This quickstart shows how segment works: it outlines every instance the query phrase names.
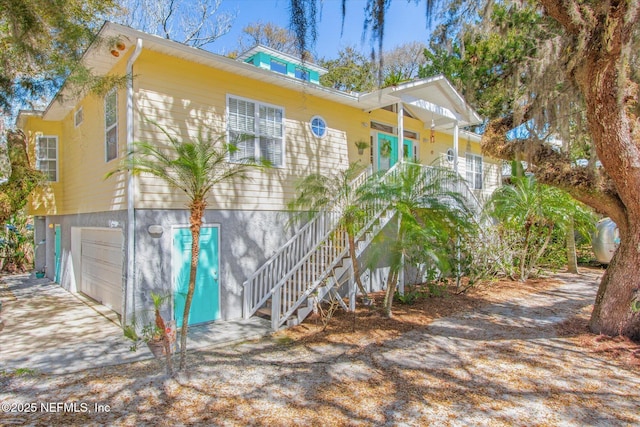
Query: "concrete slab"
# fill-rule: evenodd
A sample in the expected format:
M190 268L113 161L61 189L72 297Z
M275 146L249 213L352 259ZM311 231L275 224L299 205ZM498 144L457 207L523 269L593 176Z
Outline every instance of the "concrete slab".
M0 370L13 371L17 369L31 369L39 372L58 373L69 373L102 366L114 365L152 358L152 355L146 346L142 346L135 352L130 351L131 342L124 337L116 313L81 294L72 294L47 279L37 279L32 275L22 275L4 276L0 285L0 299L2 306L0 317L4 322L4 328L0 333ZM225 345L258 338L270 334L269 322L258 317L243 321L218 322L190 327L187 348L191 350Z

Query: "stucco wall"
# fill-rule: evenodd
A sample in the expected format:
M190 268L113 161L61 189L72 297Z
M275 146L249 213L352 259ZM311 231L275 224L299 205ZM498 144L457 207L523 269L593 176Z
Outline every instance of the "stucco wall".
M249 275L254 272L290 238L293 233L287 226L289 216L286 212L270 211L206 210L203 226L219 226L219 275L221 318L226 320L242 318L242 305L243 283ZM136 286L133 297L138 310L150 305L150 290L168 293L173 289L172 265L171 261L173 242L173 228L181 226L189 226L189 212L185 210L136 210L136 251L135 268ZM161 235L148 233L149 225L160 225L163 230Z

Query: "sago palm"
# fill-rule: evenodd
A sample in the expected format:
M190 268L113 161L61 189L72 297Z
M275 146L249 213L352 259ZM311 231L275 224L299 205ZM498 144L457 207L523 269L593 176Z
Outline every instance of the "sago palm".
M462 179L448 168L426 167L412 163L403 163L393 175L381 180L373 180L363 190L363 200L375 203L380 200L388 202L389 209L396 211L397 227L394 233L379 233L376 239L372 264L378 264L383 254L388 261L390 269L384 303L385 314L390 318L392 314L392 303L400 273L407 262L415 265L431 263L441 272L450 271L456 253L451 250L459 239L475 232L475 225L470 211L462 195L455 190Z
M534 176L512 177L512 184L504 186L495 191L488 203L486 213L499 220L504 230L518 234L521 242L517 250L518 269L520 281L525 281L538 266L538 262L547 249L556 229L565 234L571 227L571 222L575 220L576 228L584 234L588 234L588 230L593 223L592 215L587 208L573 199L565 192L556 188L536 183Z
M311 214L328 209L335 210L339 216L337 227L344 229L347 234L349 254L357 287L366 299L367 293L361 281L359 265L356 252L355 236L363 225L363 221L366 217L366 213L358 195L357 188L353 187L353 182L362 172L364 168L359 163L353 163L345 170L339 171L331 175L313 174L306 176L296 187L296 197L288 205L289 209L296 212L303 210Z
M245 180L250 168L256 166L251 159L241 163L229 163L229 153L236 151L235 145L225 142L223 137L214 138L210 133L203 135L201 130L193 140L183 141L173 136L159 125L154 123L166 137L168 145L161 145L156 142L142 141L133 143L133 149L125 158L118 169L109 173L108 177L118 171L129 170L135 175L146 174L159 178L171 186L182 191L188 199L187 206L190 212L190 229L192 236L190 269L188 289L184 308L180 341L180 362L179 369L184 370L186 362L186 348L189 314L194 293L200 248L200 235L203 217L207 204L207 198L215 185L234 180Z

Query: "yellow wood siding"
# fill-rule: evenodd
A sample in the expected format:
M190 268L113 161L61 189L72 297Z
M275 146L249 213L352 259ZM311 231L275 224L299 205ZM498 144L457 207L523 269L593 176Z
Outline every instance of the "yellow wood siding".
M282 167L251 171L249 180L229 183L215 187L208 202L211 209L283 210L293 196L296 183L310 173L330 174L356 160L367 166L370 162L370 148L359 154L355 142L361 140L371 142L371 120L397 127L397 114L386 110L365 111L316 97L302 87L300 92L144 49L133 67L134 111L134 139L166 144L166 137L153 122L180 138L195 138L200 130L216 137L226 137L226 113L227 97L232 96L282 108L284 112L284 161ZM59 181L35 193L31 201L31 213L39 215L84 213L127 209L126 174L121 173L105 181L104 175L114 169L126 154L126 88L118 89L118 159L105 162L104 96L90 95L79 101L75 108L61 121L47 121L34 116L25 117L26 128L30 133L31 151L36 132L58 136ZM183 209L188 201L180 192L168 187L163 181L147 176L136 177L135 208ZM435 144L430 142L430 127L416 119L404 116L404 129L418 134L419 157L422 164L434 164L454 143L451 135L437 132ZM309 122L315 116L321 116L327 123L327 135L323 138L314 137ZM491 189L499 184L499 169L485 169ZM111 73L124 75L128 56L121 58ZM74 112L83 107L84 122L77 128L74 124ZM459 152L463 160L467 142L461 139ZM473 151L479 153L479 145L473 142ZM460 172L464 177L464 166L462 161Z
M32 199L30 213L35 215L84 213L126 209L126 187L123 175L106 180L103 176L118 165L118 159L106 163L105 153L104 96L89 95L80 101L75 108L61 121L48 121L33 117L27 118L25 128L31 133L56 134L58 138L59 172L59 183L51 185L35 193ZM126 155L126 89L119 89L117 100L119 159ZM81 106L83 110L84 121L76 128L74 121L74 114ZM113 73L124 74L125 60L118 63ZM30 143L31 150L34 150L35 138Z
M296 182L302 177L312 173L330 173L340 168L346 168L350 158L355 161L359 158L355 144L356 139L368 139L369 129L361 124L368 123L368 114L358 109L335 104L304 93L288 90L256 80L241 78L235 75L145 50L135 65L136 112L135 116L136 140L165 141L166 137L151 121L155 122L174 135L186 138L196 137L199 129L211 130L214 136L226 135L226 104L228 95L284 108L285 157L283 166L261 171L251 171L249 181L224 184L215 188L209 201L209 207L216 209L237 209L282 210L293 195ZM140 177L137 186L136 208L184 208L186 200L180 193L169 188L160 180L150 177ZM316 115L323 116L329 129L325 138L317 138L311 132L309 121Z
M35 167L36 155L35 151L36 145L36 137L39 135L58 137L58 181L47 183L33 191L29 198L27 205L27 210L30 215L43 215L59 213L60 206L63 198L63 177L61 169L61 158L64 149L61 122L48 122L37 116L28 116L25 120L24 131L28 141L28 151L31 164Z

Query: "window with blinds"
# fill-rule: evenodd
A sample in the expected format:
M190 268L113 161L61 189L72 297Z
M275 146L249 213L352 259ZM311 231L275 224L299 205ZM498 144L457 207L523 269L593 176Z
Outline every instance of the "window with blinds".
M230 153L230 161L239 162L257 159L266 160L273 166L282 166L284 155L284 109L247 100L232 97L228 97L228 128L229 142L237 148Z

